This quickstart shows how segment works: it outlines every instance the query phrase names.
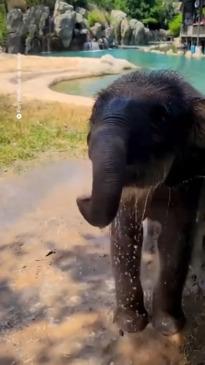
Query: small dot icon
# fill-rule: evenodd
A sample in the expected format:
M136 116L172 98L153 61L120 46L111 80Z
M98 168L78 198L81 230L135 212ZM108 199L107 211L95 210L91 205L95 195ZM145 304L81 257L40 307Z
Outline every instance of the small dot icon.
M16 116L16 117L19 121L22 117L22 114L21 113L17 113Z

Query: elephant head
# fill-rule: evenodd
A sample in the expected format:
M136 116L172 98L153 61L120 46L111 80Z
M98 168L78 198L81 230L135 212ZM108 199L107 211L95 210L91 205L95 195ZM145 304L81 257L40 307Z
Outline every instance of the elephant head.
M205 131L202 126L205 125L205 102L200 98L190 98L190 102L183 106L183 100L175 100L175 105L170 105L167 98L163 99L158 95L149 98L139 94L137 98L129 95L129 89L126 95L112 95L112 92L99 96L94 106L91 118L91 126L88 138L89 156L92 162L93 180L91 197L78 197L77 202L80 211L84 218L93 226L104 227L111 223L116 215L120 201L123 187L133 185L137 187L152 186L164 181L168 176L179 151L188 149L190 145L194 145L198 148L205 147Z

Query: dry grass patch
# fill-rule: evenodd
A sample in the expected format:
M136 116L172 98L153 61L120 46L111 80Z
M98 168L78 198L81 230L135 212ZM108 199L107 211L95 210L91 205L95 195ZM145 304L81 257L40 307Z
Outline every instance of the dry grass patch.
M90 112L89 108L81 107L71 107L65 104L54 102L43 103L35 101L29 102L22 105L22 120L16 120L16 105L10 97L0 96L0 108L1 112L0 119L0 167L4 168L11 165L16 161L20 160L24 161L34 159L42 152L55 151L67 151L69 157L80 157L85 156L87 150L86 141L86 137Z

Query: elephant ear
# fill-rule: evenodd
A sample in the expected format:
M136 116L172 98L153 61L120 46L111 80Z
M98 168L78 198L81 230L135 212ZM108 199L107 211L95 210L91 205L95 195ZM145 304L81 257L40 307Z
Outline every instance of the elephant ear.
M194 99L193 103L194 115L194 122L193 129L191 137L191 141L196 147L205 149L205 99L203 98L196 98L198 99Z

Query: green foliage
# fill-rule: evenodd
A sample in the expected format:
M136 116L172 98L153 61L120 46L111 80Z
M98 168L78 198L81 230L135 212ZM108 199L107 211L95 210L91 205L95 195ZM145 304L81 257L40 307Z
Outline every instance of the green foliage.
M2 4L0 4L0 46L4 46L6 41L7 30L6 27L6 13L5 6Z
M125 0L114 0L114 6L112 6L116 9L118 9L125 12L125 13L129 13L128 4L127 6L127 1Z
M106 12L97 8L88 13L88 22L90 27L92 27L97 22L103 25L107 24L109 22L108 15Z
M107 12L109 12L113 9L121 10L127 13L128 17L137 19L143 21L145 25L152 29L157 28L167 28L170 22L176 14L175 2L171 0L90 0L63 0L75 7L79 6L89 8L89 5L92 5L92 10L88 14L88 21L90 26L92 26L97 22L104 24L109 23L109 17ZM56 0L27 0L28 6L38 5L43 4L49 6L53 10ZM18 1L16 0L6 0L9 1ZM175 35L178 32L174 30ZM0 5L3 0L0 0Z
M163 28L168 26L168 24L175 14L175 8L172 0L165 0L167 1L161 0L155 0L154 6L151 8L150 12L150 16L154 18L158 21L159 27L163 27Z
M149 18L143 19L143 21L144 25L152 29L153 28L155 28L158 24L158 20L156 18L150 17Z
M182 23L182 15L180 14L176 15L169 23L169 29L172 35L175 37L179 36Z
M42 0L44 1L38 0L27 0L27 4L29 7L39 5L49 6L52 10L53 9L55 4L55 0Z
M139 20L145 19L150 17L150 12L152 7L154 6L155 0L126 0L128 11L128 15Z
M29 6L42 5L48 6L52 9L54 8L56 0L27 0L28 7ZM66 2L76 7L78 6L82 7L86 7L87 5L87 0L63 0Z
M101 8L108 9L106 10L118 9L126 12L129 17L137 19L143 21L146 25L150 27L167 28L169 22L175 14L175 8L173 0L96 0L95 4Z

